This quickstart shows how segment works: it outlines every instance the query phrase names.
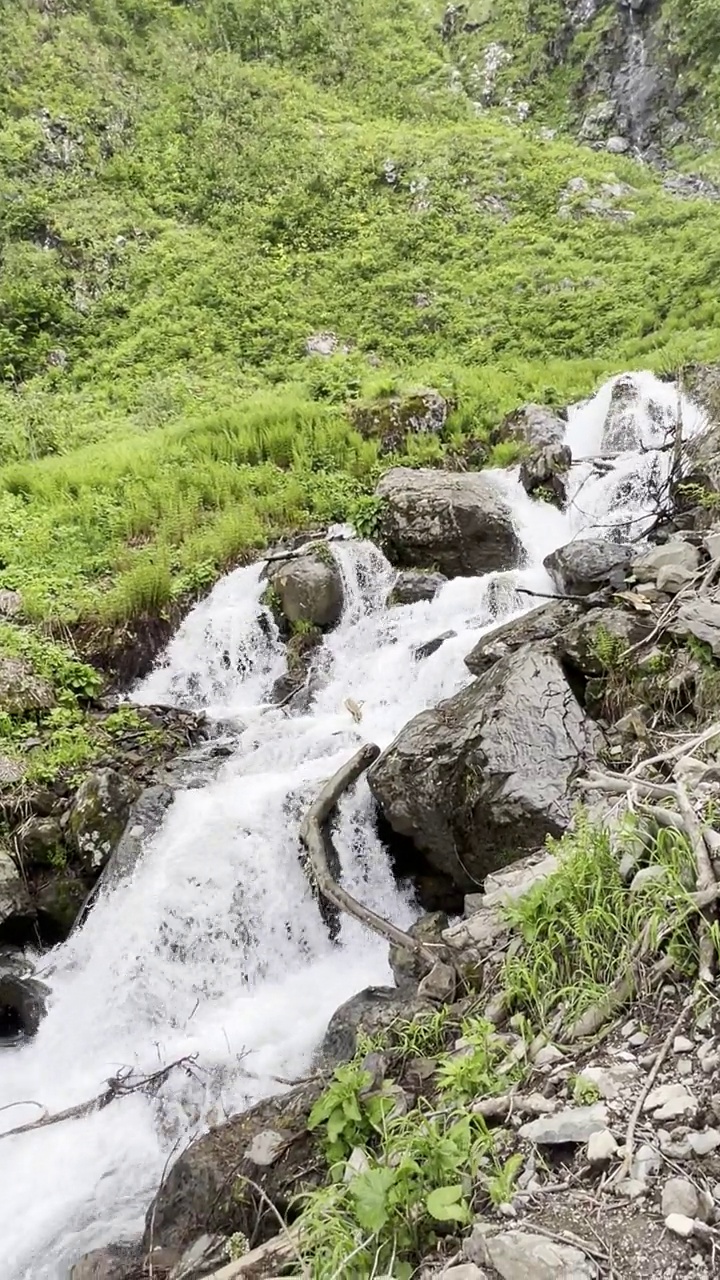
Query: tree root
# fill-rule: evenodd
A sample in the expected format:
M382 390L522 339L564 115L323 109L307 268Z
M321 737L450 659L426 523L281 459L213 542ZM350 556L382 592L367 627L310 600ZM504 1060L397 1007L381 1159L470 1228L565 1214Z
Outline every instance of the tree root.
M431 965L442 956L443 948L431 948L395 926L358 901L343 888L332 873L331 867L339 869L339 860L329 833L329 824L342 794L351 787L380 754L380 750L375 744L366 744L325 784L301 824L300 841L307 853L319 894L339 912L343 912L356 919L389 942L421 956Z

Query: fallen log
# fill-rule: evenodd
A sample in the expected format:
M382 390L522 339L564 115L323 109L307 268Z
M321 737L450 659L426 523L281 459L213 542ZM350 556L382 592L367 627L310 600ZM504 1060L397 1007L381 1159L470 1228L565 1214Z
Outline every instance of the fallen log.
M346 764L342 766L324 786L303 820L300 829L300 841L307 854L319 895L334 908L336 913L345 913L356 919L389 942L420 955L431 965L441 956L442 948L431 948L395 926L358 901L339 884L340 861L332 841L329 828L340 798L358 779L380 754L380 750L375 744L365 744ZM339 922L330 936L336 938L339 931Z

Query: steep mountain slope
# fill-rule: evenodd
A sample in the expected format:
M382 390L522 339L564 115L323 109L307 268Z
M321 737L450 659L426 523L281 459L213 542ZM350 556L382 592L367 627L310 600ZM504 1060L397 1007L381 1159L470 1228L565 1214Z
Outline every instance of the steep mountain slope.
M1 173L0 412L0 586L20 590L28 616L70 623L120 620L189 596L225 567L281 530L352 514L377 477L378 447L352 430L346 402L433 384L456 403L444 439L459 451L524 399L563 403L591 389L600 375L632 363L667 370L720 350L720 305L716 294L720 209L710 201L672 199L652 168L548 134L546 123L572 125L586 107L575 72L585 41L607 28L611 10L600 7L587 30L576 30L560 4L527 7L513 0L466 19L416 0L253 3L248 0L15 0L4 5L0 46ZM325 331L337 336L334 356L307 355L306 340ZM483 65L496 86L479 95L471 69ZM434 440L413 455L433 459L441 450ZM500 56L493 42L501 34L513 58ZM492 106L511 91L514 107ZM521 89L532 109L517 111Z

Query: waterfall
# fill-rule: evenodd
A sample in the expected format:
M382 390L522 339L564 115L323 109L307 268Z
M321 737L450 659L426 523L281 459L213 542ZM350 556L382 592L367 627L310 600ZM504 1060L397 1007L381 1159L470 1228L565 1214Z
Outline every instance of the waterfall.
M193 1057L192 1072L173 1071L154 1098L134 1094L90 1115L0 1141L0 1233L6 1280L65 1280L70 1264L88 1249L137 1236L167 1161L208 1125L280 1088L277 1078L302 1075L335 1008L363 986L391 981L386 945L352 920L342 923L341 954L329 941L297 858L299 817L323 782L366 740L386 747L410 717L454 693L470 680L463 659L485 628L538 602L514 588L552 592L542 557L574 537L637 535L652 512L654 487L670 456L656 451L676 409L676 388L643 374L634 376L633 437L610 471L599 474L588 460L573 464L565 513L528 498L515 471L487 473L509 501L527 559L519 571L449 581L433 601L389 610L383 605L394 574L378 549L360 539L334 543L345 587L344 617L324 642L323 680L307 712L294 715L267 705L269 690L284 668L284 648L261 601L262 585L257 565L231 572L185 620L155 671L132 694L136 702L172 702L233 723L236 749L204 788L177 792L162 826L148 842L132 875L99 897L82 928L36 966L51 986L49 1010L34 1040L0 1053L0 1108L0 1132L38 1117L36 1102L54 1113L98 1095L109 1078L125 1067L148 1073L182 1057ZM378 911L405 927L416 913L410 898L397 889L375 830L368 786L363 780L342 805L337 839L346 887ZM570 412L566 438L578 460L598 453L612 384ZM422 663L413 658L414 647L450 629L457 634ZM699 414L686 404L683 418L687 432L699 425ZM358 725L344 704L349 697L363 707Z

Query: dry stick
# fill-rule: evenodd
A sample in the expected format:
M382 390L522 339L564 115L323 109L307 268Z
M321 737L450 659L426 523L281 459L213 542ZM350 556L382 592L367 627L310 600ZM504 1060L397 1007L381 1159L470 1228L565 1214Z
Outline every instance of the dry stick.
M288 1247L299 1264L304 1280L311 1280L310 1274L303 1260L299 1250L297 1239L293 1237L290 1229L277 1208L264 1189L256 1182L246 1175L239 1173L237 1177L251 1187L266 1205L277 1220L280 1227L280 1231Z
M355 918L389 942L420 955L432 965L439 956L439 949L433 950L389 922L361 903L338 884L331 874L328 853L333 857L334 851L327 828L341 795L351 787L380 754L380 749L374 744L366 744L344 765L335 774L324 786L302 822L300 829L300 840L308 855L320 894L337 909Z
M625 1142L625 1154L622 1164L608 1179L608 1184L619 1181L630 1175L634 1153L634 1141L637 1124L645 1101L673 1044L674 1039L683 1026L697 999L697 989L686 999L678 1016L666 1036L658 1052L645 1082L637 1099L627 1126Z
M640 772L646 768L656 764L678 759L680 757L692 755L698 747L714 737L720 737L720 725L716 722L694 738L687 739L666 751L645 759L629 772L628 777L637 777Z
M158 1087L163 1083L174 1068L181 1066L187 1071L195 1061L195 1055L181 1058L156 1072L132 1082L130 1071L108 1079L106 1090L92 1099L59 1112L46 1115L35 1120L0 1133L0 1140L6 1138L58 1123L71 1118L78 1118L104 1108L117 1098L144 1091L152 1087Z
M288 560L300 557L306 553L308 548L320 542L326 543L338 541L344 541L348 540L345 534L320 535L309 539L299 547L292 550L279 551L271 553L264 557L265 562L269 563Z
M579 780L579 785L585 790L598 790L613 794L625 794L633 790L640 799L677 799L677 790L675 786L670 784L660 784L638 780L622 775L604 774L594 770L587 778Z
M716 881L701 826L690 800L684 782L680 776L682 760L676 768L675 774L677 781L677 803L686 828L696 865L696 884L698 892L702 893L716 887ZM715 969L715 950L710 930L710 920L708 915L701 914L699 933L699 979L705 983L712 983ZM706 911L710 913L712 908L708 907Z

